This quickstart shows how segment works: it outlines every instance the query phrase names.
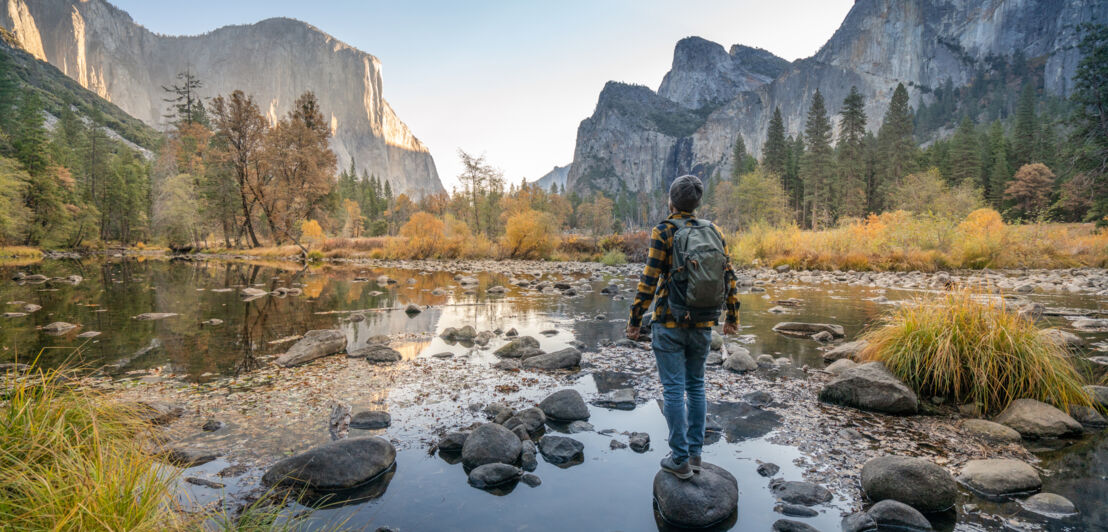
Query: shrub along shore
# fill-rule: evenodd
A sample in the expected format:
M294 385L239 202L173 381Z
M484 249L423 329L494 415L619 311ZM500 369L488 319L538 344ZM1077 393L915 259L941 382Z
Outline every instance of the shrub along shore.
M978 209L962 219L895 211L848 221L831 228L817 230L761 225L726 235L733 263L740 267L775 267L784 265L803 270L906 271L935 271L965 269L1055 269L1081 267L1108 267L1108 230L1096 228L1093 224L1036 223L1008 224L992 209ZM302 239L299 245L268 246L249 248L204 247L187 251L273 259L305 260L352 259L405 260L426 259L521 259L563 261L592 261L612 265L644 261L650 234L644 231L595 237L572 234L556 234L546 227L518 222L496 243L418 212L395 236L356 238L329 238L322 234ZM26 247L0 248L0 263L36 261L44 255L37 249ZM140 244L133 249L143 251L169 251Z

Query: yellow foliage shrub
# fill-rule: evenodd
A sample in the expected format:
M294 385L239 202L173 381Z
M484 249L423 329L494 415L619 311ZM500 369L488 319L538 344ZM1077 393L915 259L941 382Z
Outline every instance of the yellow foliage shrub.
M324 232L318 221L313 219L301 222L301 234L300 243L306 248L310 250L316 250L321 248L326 239Z
M507 257L526 259L539 259L548 257L557 244L557 238L553 231L554 224L547 214L531 210L527 210L516 214L509 218L504 236L501 242L501 249Z

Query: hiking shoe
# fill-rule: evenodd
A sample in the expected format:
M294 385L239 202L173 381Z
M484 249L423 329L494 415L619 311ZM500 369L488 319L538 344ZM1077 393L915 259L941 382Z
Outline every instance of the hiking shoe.
M667 472L682 480L686 480L690 478L694 475L693 471L688 461L677 463L670 455L663 459L660 464L662 470Z
M688 461L689 465L694 473L700 473L702 469L702 460L701 456L691 456Z

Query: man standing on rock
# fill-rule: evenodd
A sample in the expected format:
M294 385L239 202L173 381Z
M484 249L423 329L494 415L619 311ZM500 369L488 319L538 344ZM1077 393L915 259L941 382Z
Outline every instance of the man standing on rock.
M626 336L633 341L640 337L643 316L656 298L652 321L651 338L664 396L663 413L668 425L671 454L661 461L661 468L681 479L688 479L701 469L701 454L705 433L706 403L704 383L705 367L711 341L711 328L718 324L721 307L726 306L725 335L737 333L739 301L735 274L730 264L722 234L710 221L696 219L693 212L699 205L703 192L703 184L697 176L685 175L674 180L669 190L669 217L653 228L648 256L631 310Z

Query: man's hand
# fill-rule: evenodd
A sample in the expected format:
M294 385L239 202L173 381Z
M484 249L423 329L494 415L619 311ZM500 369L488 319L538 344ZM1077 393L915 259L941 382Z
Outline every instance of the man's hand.
M725 323L724 325L722 335L733 335L738 333L738 323Z
M637 341L640 335L640 326L628 325L625 334L627 338L633 341Z

